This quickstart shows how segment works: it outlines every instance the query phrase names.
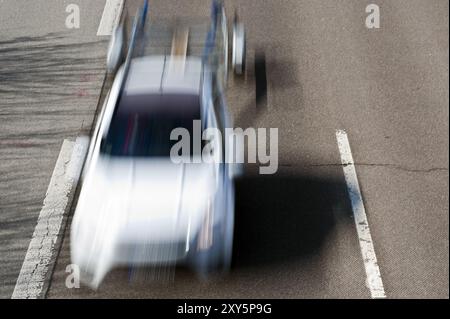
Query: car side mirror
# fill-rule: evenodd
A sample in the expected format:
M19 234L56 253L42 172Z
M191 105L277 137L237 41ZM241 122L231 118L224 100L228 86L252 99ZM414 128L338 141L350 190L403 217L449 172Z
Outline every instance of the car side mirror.
M100 152L101 152L105 153L106 151L106 136L102 136L100 142L99 148Z

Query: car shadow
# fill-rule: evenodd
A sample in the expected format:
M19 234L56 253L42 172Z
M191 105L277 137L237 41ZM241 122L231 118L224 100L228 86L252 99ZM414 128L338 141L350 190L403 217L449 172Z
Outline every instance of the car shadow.
M248 60L253 62L251 67L247 70L247 77L236 77L234 80L235 86L252 88L254 91L254 97L248 100L245 107L236 115L235 122L237 127L251 126L260 117L269 111L269 99L268 92L270 87L270 106L273 111L279 111L294 110L303 106L303 89L302 84L298 78L296 73L291 70L297 70L297 61L289 59L279 59L267 57L265 52L269 50L261 49L257 49L254 54L254 57ZM278 101L280 97L285 95L288 89L295 102L291 105L285 105L282 101Z
M294 259L305 258L313 254L317 254L326 240L327 236L333 229L339 217L334 208L350 205L342 192L345 188L343 181L310 175L297 176L277 175L244 176L236 181L235 224L233 256L233 268L238 268L273 263L279 263ZM344 207L343 212L350 212L351 210Z

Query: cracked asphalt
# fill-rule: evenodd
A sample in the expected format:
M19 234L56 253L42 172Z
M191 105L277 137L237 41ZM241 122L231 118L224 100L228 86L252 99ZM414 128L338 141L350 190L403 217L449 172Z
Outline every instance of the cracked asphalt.
M347 131L387 298L449 298L449 218L448 183L449 151L448 0L338 0L228 0L226 5L229 13L238 7L240 18L246 23L248 39L248 70L244 78L229 78L228 103L236 123L242 127L279 127L279 172L272 176L259 176L255 166L247 165L245 176L237 182L235 242L232 273L226 278L208 282L198 281L187 269L177 268L174 281L158 281L142 276L131 278L129 269L121 268L111 272L96 292L85 287L70 289L66 287L66 266L70 264L68 227L63 235L62 243L46 296L52 298L370 298L365 272L334 132L339 129ZM10 297L31 237L63 139L89 132L102 88L107 39L95 36L105 1L69 1L80 4L83 19L79 30L71 31L64 28L65 2L52 0L26 1L2 0L0 4L0 138L0 297ZM150 17L209 15L208 0L152 0ZM365 6L370 3L379 4L381 11L381 29L370 30L365 27ZM268 95L261 97L255 89L262 62L265 69ZM128 0L125 9L132 15L140 2Z

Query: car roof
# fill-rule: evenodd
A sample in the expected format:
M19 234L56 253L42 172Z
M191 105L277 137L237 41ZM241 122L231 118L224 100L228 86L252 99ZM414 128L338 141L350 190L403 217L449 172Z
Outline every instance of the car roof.
M169 56L145 56L147 57L134 58L131 63L127 81L124 89L126 95L137 95L157 93L162 94L200 94L201 81L202 75L202 62L200 58L192 57L181 58Z

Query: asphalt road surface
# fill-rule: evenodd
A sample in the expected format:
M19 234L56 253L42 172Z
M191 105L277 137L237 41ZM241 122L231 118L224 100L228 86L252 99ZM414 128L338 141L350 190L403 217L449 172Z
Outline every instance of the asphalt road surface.
M230 78L227 100L237 127L279 128L279 172L270 176L258 175L255 166L247 166L245 177L237 181L235 239L232 271L227 278L204 282L185 269L176 269L174 280L156 280L140 274L132 279L128 268L111 271L97 292L86 287L68 289L66 285L69 245L70 210L62 228L55 266L50 272L46 298L370 298L365 269L336 139L336 130L346 130L349 139L384 288L387 298L449 298L449 292L449 157L449 85L448 0L331 0L323 1L301 0L226 0L227 11L231 14L236 7L247 29L248 43L247 72L244 78ZM1 0L0 8L0 297L10 298L23 263L63 140L89 133L101 97L105 74L105 59L108 36L96 36L105 5L104 0L34 1ZM152 0L149 17L197 16L209 15L209 1ZM367 29L365 8L371 2L380 6L381 24L379 29ZM67 4L79 4L81 16L80 28L69 30L65 25ZM267 95L261 97L255 88L262 72L267 78ZM127 0L124 9L133 15L141 1Z

